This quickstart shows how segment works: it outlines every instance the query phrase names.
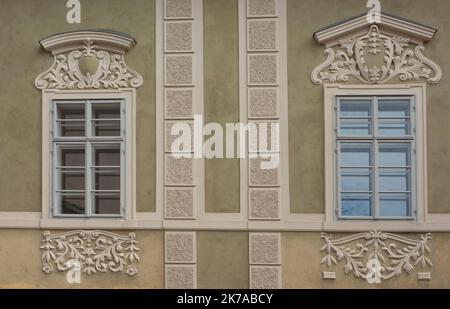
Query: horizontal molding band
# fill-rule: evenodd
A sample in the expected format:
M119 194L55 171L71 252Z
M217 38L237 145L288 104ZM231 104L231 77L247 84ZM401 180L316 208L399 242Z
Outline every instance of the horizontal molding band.
M100 229L127 230L131 229L140 230L221 230L244 231L296 231L352 232L372 230L381 230L385 232L450 232L450 214L428 214L424 223L401 221L380 221L376 222L360 221L326 222L324 214L293 214L287 219L279 221L209 220L162 220L157 218L156 213L137 213L136 219L128 220L104 219L42 219L41 212L0 212L0 229Z

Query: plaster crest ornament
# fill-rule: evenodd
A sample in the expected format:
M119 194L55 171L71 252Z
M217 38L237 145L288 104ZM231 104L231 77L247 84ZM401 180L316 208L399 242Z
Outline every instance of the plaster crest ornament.
M319 85L326 81L333 83L342 83L347 82L351 79L367 84L383 84L397 79L401 81L415 81L423 79L432 84L438 83L442 78L442 70L436 63L424 56L424 43L432 39L437 30L382 13L378 23L368 22L364 16L360 16L333 26L326 28L315 33L314 37L318 43L325 45L324 54L328 57L325 61L314 69L311 74L311 79L314 84Z
M429 257L431 250L428 243L431 239L431 233L421 235L419 239L413 239L390 233L375 231L356 234L334 240L331 235L324 233L321 236L325 243L320 251L325 253L320 263L325 265L329 268L343 261L345 262L344 271L347 274L353 273L354 277L366 280L370 283L373 276L374 269L370 265L377 261L377 275L380 280L387 280L399 276L403 273L411 273L418 265L422 268L433 267L432 261Z
M54 61L51 67L36 78L35 85L38 89L104 89L137 88L142 85L143 79L141 75L127 66L125 62L124 55L127 50L136 44L135 40L124 34L98 30L96 31L78 31L60 34L50 37L40 41L41 45L48 51L52 52L54 57ZM80 68L80 63L84 61L88 61L97 65L96 69L93 73L89 72L84 72Z
M49 274L55 271L65 272L71 270L71 261L75 260L79 261L80 267L82 272L90 275L97 272L123 272L133 277L138 271L135 262L139 262L139 257L138 253L140 250L137 246L136 235L132 231L127 235L122 235L100 230L84 231L86 230L76 230L57 234L52 234L48 231L44 232L40 248L43 252L41 258L43 266L43 272Z

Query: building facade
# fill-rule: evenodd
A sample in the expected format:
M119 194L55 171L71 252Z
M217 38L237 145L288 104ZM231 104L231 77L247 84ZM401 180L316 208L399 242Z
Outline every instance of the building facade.
M70 8L61 0L1 0L0 5L1 70L0 97L0 165L0 288L120 287L125 288L450 288L450 195L449 124L450 70L450 3L446 0L381 1L381 14L369 14L364 0L80 0L80 23L69 23ZM269 126L269 146L252 148L232 127L230 137L226 124ZM212 156L203 152L211 136L217 136L220 127L227 141L217 138ZM187 134L191 148L178 153L176 132ZM273 158L275 166L264 167Z

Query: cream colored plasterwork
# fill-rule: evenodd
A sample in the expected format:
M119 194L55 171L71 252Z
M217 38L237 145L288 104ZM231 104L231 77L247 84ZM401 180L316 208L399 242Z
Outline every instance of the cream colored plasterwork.
M367 33L339 40L337 45L326 48L324 53L328 56L326 61L321 64L312 71L311 78L314 84L320 84L326 81L334 83L337 82L347 82L352 78L364 83L371 84L382 84L397 78L401 81L416 81L424 78L428 83L433 84L438 83L442 78L442 70L437 64L423 55L424 47L422 43L418 43L405 36L388 34L382 33L377 25L372 25Z
M196 248L196 232L165 232L165 286L169 289L192 289L196 288L196 279L197 275L196 268L197 259Z
M53 234L48 231L44 232L40 248L43 252L41 257L43 266L42 269L47 275L55 271L64 272L70 269L70 265L69 261L76 260L81 264L81 271L86 274L90 275L97 272L124 272L132 277L139 271L134 263L139 261L139 257L138 253L140 250L137 246L138 242L135 233L131 232L127 235L121 235L105 231L95 230L89 231L79 230L57 234Z
M52 53L54 57L54 61L51 67L39 75L35 81L35 86L39 89L101 89L137 88L142 85L143 79L141 75L127 66L125 62L124 55L127 50L136 44L135 40L125 35L112 32L100 31L75 31L70 33L58 34L45 39L40 42L44 49ZM83 71L79 66L82 61L88 61L96 65L96 70L92 73Z
M352 274L357 278L366 280L369 270L367 266L368 261L372 259L378 260L381 266L379 275L381 280L387 280L401 275L404 273L410 273L418 267L425 268L432 268L433 266L430 256L431 250L429 244L431 238L431 234L427 233L420 236L420 239L414 239L395 234L376 231L355 234L334 240L331 235L322 232L321 237L325 243L320 251L325 253L320 263L325 264L328 268L345 262L344 269L345 274Z
M158 147L157 156L158 169L157 174L157 209L164 209L164 220L194 220L197 216L197 209L201 208L203 201L202 183L203 179L203 164L202 159L193 159L193 153L187 154L191 158L177 158L173 155L171 147L172 143L178 136L171 136L171 127L179 121L192 123L194 119L194 114L203 114L203 74L202 65L203 9L201 0L157 0L156 5L157 14L156 31L156 41L157 72L156 76L157 84L156 106L157 118L157 143Z
M250 288L255 289L276 289L281 288L281 233L249 233L249 253L250 275Z

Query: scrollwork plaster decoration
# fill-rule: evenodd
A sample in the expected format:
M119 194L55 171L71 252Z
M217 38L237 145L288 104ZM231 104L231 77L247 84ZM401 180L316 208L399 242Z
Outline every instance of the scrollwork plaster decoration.
M406 37L395 35L390 35L382 33L377 25L372 25L366 34L339 40L337 46L327 47L324 52L327 57L325 61L312 71L311 78L314 84L322 84L325 80L333 83L340 82L346 82L353 78L367 84L382 84L397 78L401 81L413 81L424 79L431 84L438 83L442 78L442 70L437 64L423 55L424 47L422 43L418 43Z
M121 235L105 231L95 230L90 231L78 230L56 234L52 234L48 231L44 232L40 248L43 252L41 257L43 266L42 269L44 273L49 274L55 271L63 272L67 271L71 268L67 262L75 259L79 261L81 265L81 271L89 275L99 272L104 273L110 271L115 273L120 272L124 272L130 276L136 275L138 270L134 262L139 262L139 257L138 253L140 250L137 246L138 242L135 233L131 232L127 235Z
M402 275L402 273L411 273L418 265L422 268L432 268L433 264L429 256L431 252L429 245L431 238L431 233L421 235L419 239L413 239L390 233L375 231L356 234L334 240L331 235L322 232L321 237L325 243L320 251L325 253L319 264L325 264L329 269L334 265L338 265L343 261L345 262L344 269L345 274L352 274L357 278L366 280L369 271L367 265L368 261L374 259L379 261L381 266L380 271L380 280L387 280Z
M54 61L51 67L36 78L35 83L36 88L41 89L58 89L62 90L71 89L101 89L138 88L143 84L143 79L141 75L127 66L124 57L125 52L135 44L134 40L125 35L102 31L84 31L61 34L42 40L41 44L47 51L51 51L54 57ZM96 63L96 69L93 73L89 72L84 72L80 67L80 61L88 60L91 63Z

